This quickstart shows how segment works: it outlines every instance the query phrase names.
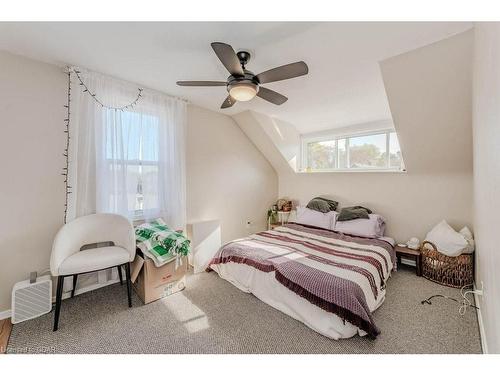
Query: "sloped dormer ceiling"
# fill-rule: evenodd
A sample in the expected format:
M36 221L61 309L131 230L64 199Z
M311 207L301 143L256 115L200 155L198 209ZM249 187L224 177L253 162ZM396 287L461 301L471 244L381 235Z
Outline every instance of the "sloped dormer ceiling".
M263 114L251 111L246 111L233 116L233 118L242 130L268 160L278 174L292 173L297 171L300 160L300 134L293 125L279 120Z
M382 75L394 123L407 169L411 173L432 173L463 172L472 173L472 129L471 125L472 81L473 29L455 36L380 62Z
M381 72L393 119L394 126L397 132L407 171L411 173L432 173L461 172L472 173L471 114L473 30L469 30L463 33L380 62ZM268 159L279 174L297 172L297 167L300 162L300 135L293 125L258 112L246 111L232 116L245 133Z

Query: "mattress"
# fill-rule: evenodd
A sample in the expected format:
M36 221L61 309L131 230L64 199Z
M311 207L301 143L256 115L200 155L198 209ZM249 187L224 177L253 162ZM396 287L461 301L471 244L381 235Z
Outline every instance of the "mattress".
M370 315L385 301L385 283L395 263L395 258L390 237L384 241L354 238L324 230L308 228L295 224L264 232L224 245L209 266L222 278L228 281L244 292L251 293L262 301L306 325L320 334L333 339L349 338L355 335L376 337L378 333ZM342 281L341 285L352 283L361 285L366 299L349 295L355 288L335 289L336 296L330 301L326 296L324 302L319 297L322 289L315 290L304 284L307 289L305 295L299 281L294 280L294 271L298 273L310 272L314 274L322 272L315 283L326 282L324 290L329 290L337 286L334 282L331 286L328 280ZM350 300L363 305L369 317L364 319L373 324L359 324L359 320L352 319L352 313L359 315L359 310L350 311L348 302L341 310L331 308ZM318 270L311 268L311 258L318 258L319 249L325 253L320 253ZM382 265L386 259L387 269L377 273L375 263L374 259ZM292 285L283 279L283 274L298 283ZM289 263L296 263L302 267L293 268L290 275ZM373 282L363 284L365 277ZM328 247L320 241L330 241ZM283 272L283 264L287 265L284 269L289 273ZM376 293L372 296L374 285ZM263 254L272 254L266 258ZM325 245L318 248L318 243ZM381 247L381 243L388 244ZM316 292L317 296L310 296Z

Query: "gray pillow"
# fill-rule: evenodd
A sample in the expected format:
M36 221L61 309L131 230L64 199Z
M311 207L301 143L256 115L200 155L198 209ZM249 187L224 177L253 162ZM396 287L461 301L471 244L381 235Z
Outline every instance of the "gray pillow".
M337 221L345 221L363 218L365 219L369 219L369 214L373 213L370 209L360 206L353 206L351 207L347 207L343 208L337 218Z
M330 212L331 211L335 211L338 205L338 202L325 198L319 197L315 197L308 203L306 207L310 209L324 213Z

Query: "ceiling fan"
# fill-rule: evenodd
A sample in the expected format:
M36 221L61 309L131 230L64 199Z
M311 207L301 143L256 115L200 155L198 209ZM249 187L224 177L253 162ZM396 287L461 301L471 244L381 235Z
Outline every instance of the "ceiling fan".
M261 84L289 79L301 76L308 73L308 67L305 62L301 61L285 65L271 69L256 75L245 68L251 56L249 52L243 51L236 53L230 45L219 42L213 42L211 45L216 54L230 74L226 82L222 81L178 81L176 85L183 86L225 86L229 94L221 106L222 109L231 107L238 101L248 101L257 96L276 105L280 105L287 101L288 98L274 91L261 86Z

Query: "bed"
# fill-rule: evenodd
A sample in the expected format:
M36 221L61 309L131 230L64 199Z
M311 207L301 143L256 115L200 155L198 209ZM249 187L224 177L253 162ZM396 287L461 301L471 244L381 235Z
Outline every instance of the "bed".
M215 255L208 266L222 278L230 282L244 292L251 293L264 302L286 314L298 320L319 333L333 339L347 338L357 335L376 338L380 331L374 323L372 313L384 302L386 282L395 266L396 259L394 247L390 239L372 239L350 236L328 230L295 223L292 223L227 243Z

